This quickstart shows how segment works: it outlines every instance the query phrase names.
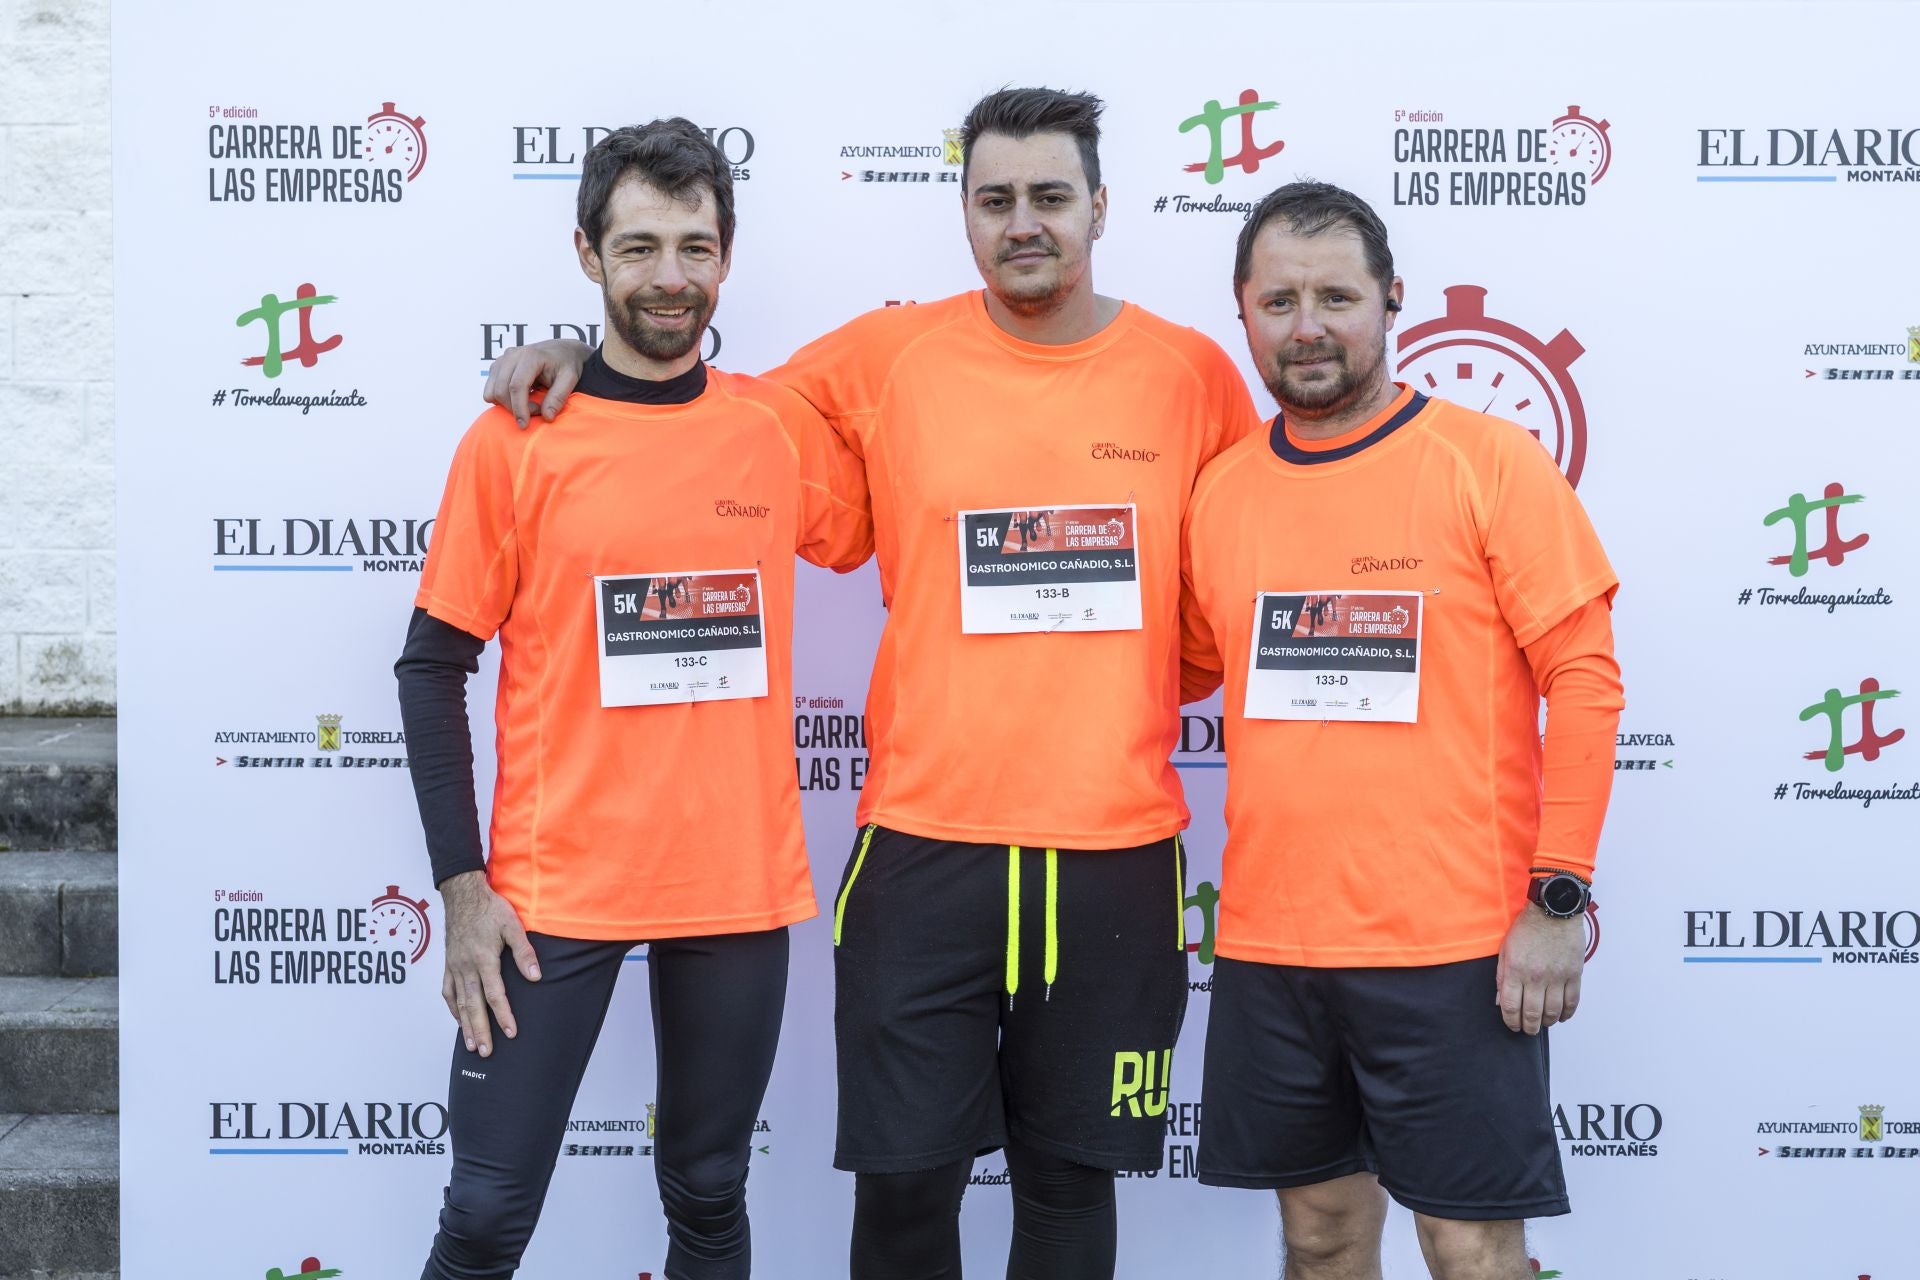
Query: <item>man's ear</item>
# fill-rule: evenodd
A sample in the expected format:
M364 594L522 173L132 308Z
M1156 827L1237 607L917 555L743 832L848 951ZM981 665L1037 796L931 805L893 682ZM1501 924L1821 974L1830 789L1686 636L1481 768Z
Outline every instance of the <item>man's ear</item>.
M594 246L590 243L584 230L576 227L574 234L575 247L584 275L597 284L605 285L604 275L599 255Z

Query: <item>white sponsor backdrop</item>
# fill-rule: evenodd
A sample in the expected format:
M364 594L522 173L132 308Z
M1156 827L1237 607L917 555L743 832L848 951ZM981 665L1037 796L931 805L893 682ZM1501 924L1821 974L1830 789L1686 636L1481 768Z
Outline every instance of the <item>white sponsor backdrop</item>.
M1920 774L1916 713L1916 376L1907 327L1920 324L1909 56L1920 14L1900 6L1038 4L793 11L747 4L640 7L594 1L551 13L510 6L115 7L116 373L127 409L120 438L124 1270L129 1276L292 1277L309 1260L358 1280L417 1275L448 1166L440 1130L451 1028L438 996L440 924L405 768L392 682L426 520L493 353L599 315L569 245L583 129L682 113L711 128L740 168L737 260L718 316L721 366L757 372L836 322L890 300L933 299L975 285L942 136L980 93L1010 82L1088 88L1107 96L1108 234L1097 253L1099 285L1208 332L1247 366L1227 280L1240 206L1299 174L1342 183L1374 200L1389 224L1409 297L1401 328L1415 384L1521 419L1570 464L1624 582L1615 617L1630 699L1598 893L1603 931L1579 1020L1553 1037L1574 1216L1533 1225L1530 1253L1568 1279L1899 1280L1918 1275L1898 1215L1920 1188L1916 999L1916 891L1914 802L1809 797L1807 787L1911 788ZM568 1142L634 1153L563 1156L525 1276L657 1276L665 1245L643 1130L653 1086L643 960L633 962L586 1080ZM829 1170L833 1120L828 929L798 927L788 1018L750 1185L761 1275L844 1275L851 1179ZM1122 1276L1274 1277L1279 1267L1272 1199L1191 1180L1209 967L1202 954L1174 1081L1167 1169L1120 1186ZM880 613L871 569L843 579L802 571L796 752L822 903L843 865L860 756L812 716L858 716ZM1196 937L1218 872L1222 775L1204 710L1187 721ZM968 1273L998 1274L1009 1229L1006 1186L982 1180L964 1210ZM1879 682L1870 749L1826 760L1825 691L1852 697ZM1805 573L1768 561L1794 550L1790 497L1828 488L1864 499L1810 512ZM1395 1211L1386 1273L1423 1275L1407 1217ZM221 937L265 910L284 939L320 923L320 941ZM1206 105L1263 107L1219 121L1223 168L1208 174ZM279 320L283 368L269 378L267 319L306 287L315 299ZM486 792L491 667L471 691ZM1891 604L1777 602L1798 591L1885 593ZM1843 744L1869 744L1858 705L1839 707ZM250 159L241 125L286 127ZM1549 204L1474 201L1520 183ZM321 953L318 983L273 952ZM1862 1135L1864 1104L1884 1107L1880 1132Z

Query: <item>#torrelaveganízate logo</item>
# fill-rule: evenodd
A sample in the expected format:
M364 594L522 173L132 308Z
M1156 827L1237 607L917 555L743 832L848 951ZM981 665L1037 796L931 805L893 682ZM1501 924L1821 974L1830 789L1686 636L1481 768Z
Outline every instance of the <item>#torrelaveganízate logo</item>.
M344 339L338 334L316 341L313 332L312 309L338 301L336 295L319 295L313 283L301 283L291 301L284 301L275 293L263 294L257 307L244 311L235 320L236 325L243 328L258 322L266 328L265 353L245 358L240 362L247 367L259 367L268 379L278 378L289 360L309 369L318 363L319 357L339 347ZM281 321L290 311L297 317L297 342L290 348L283 348Z
M1870 540L1865 532L1849 539L1842 537L1839 528L1839 508L1864 501L1864 494L1846 494L1844 485L1836 482L1826 485L1821 499L1810 501L1801 493L1794 493L1783 507L1769 513L1762 522L1769 527L1781 521L1789 522L1794 532L1793 550L1788 554L1771 557L1767 563L1774 565L1787 565L1791 577L1803 577L1809 572L1810 559L1817 558L1832 566L1840 565L1849 551L1858 550ZM1821 547L1810 551L1808 547L1808 519L1815 510L1825 512L1825 542Z
M1865 494L1847 492L1843 482L1826 483L1819 498L1809 499L1802 491L1791 494L1782 505L1767 513L1761 521L1763 528L1781 526L1792 531L1790 550L1767 557L1766 564L1785 567L1789 578L1806 578L1817 563L1835 569L1843 566L1849 553L1861 550L1871 541L1871 535L1862 531L1848 537L1841 529L1842 508L1854 507L1865 501ZM1744 606L1752 601L1764 606L1778 605L1819 608L1831 616L1843 606L1891 606L1894 598L1884 587L1869 587L1857 581L1839 590L1819 589L1805 585L1786 591L1775 585L1742 586L1736 593L1736 605ZM1824 541L1817 547L1810 546L1812 520L1817 512L1823 517ZM1861 516L1857 511L1846 516L1850 527L1857 527Z
M276 292L263 293L258 304L236 315L235 326L242 329L263 325L264 335L255 335L265 350L241 358L242 367L258 368L268 380L279 379L291 364L310 370L327 354L342 346L343 336L338 333L316 338L314 310L338 302L334 294L321 294L310 281L298 285L291 299L284 299ZM304 417L312 408L365 407L369 401L358 389L290 394L277 387L263 394L240 387L216 389L211 398L211 406L256 407L298 407ZM290 313L295 318L296 338L289 346L283 326Z
M1178 129L1182 134L1197 128L1204 129L1209 145L1208 157L1205 161L1186 164L1183 171L1202 173L1209 186L1223 182L1226 166L1238 167L1249 175L1259 170L1261 161L1272 157L1284 149L1286 143L1282 139L1263 146L1255 141L1254 124L1256 114L1277 109L1280 104L1274 100L1261 100L1257 90L1245 89L1239 96L1237 105L1224 108L1218 100L1209 100L1199 113L1181 122ZM1225 157L1223 134L1225 123L1237 116L1240 124L1240 151L1231 157Z
M1272 121L1267 121L1256 134L1256 122L1282 105L1276 100L1263 99L1256 89L1243 89L1234 105L1223 105L1219 99L1209 99L1198 112L1178 122L1177 132L1206 139L1206 159L1182 163L1181 172L1201 174L1207 186L1216 187L1225 182L1228 169L1238 169L1244 176L1258 173L1262 163L1283 151L1287 143L1277 138L1262 144L1258 135L1272 136ZM1152 212L1235 214L1244 219L1254 206L1254 199L1234 199L1219 191L1207 197L1177 192L1153 197ZM1226 154L1228 124L1238 120L1239 149L1232 155Z
M1872 762L1878 759L1883 749L1903 740L1906 730L1898 727L1886 735L1876 732L1874 713L1876 703L1898 697L1900 691L1882 688L1877 678L1868 677L1860 682L1858 694L1842 695L1838 687L1828 689L1821 701L1803 708L1799 714L1800 721L1808 721L1822 715L1827 717L1830 732L1828 746L1806 752L1804 758L1808 760L1822 760L1827 772L1839 772L1844 768L1847 755L1858 755L1862 761ZM1845 742L1846 711L1858 708L1860 737L1850 744Z
M288 1273L277 1267L270 1268L266 1271L264 1280L323 1280L327 1278L340 1276L343 1272L337 1268L324 1268L316 1257L309 1257L303 1260L296 1272Z

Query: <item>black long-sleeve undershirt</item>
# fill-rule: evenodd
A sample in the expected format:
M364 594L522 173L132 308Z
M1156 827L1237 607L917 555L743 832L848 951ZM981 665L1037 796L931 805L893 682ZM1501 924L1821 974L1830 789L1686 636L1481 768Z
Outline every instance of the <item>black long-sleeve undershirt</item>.
M436 886L455 875L485 869L477 807L471 734L466 702L466 681L476 671L486 642L416 607L412 614L403 651L394 668L415 793ZM662 381L640 380L610 368L597 348L584 367L576 392L603 399L649 404L690 403L706 389L707 369L702 361L675 378Z

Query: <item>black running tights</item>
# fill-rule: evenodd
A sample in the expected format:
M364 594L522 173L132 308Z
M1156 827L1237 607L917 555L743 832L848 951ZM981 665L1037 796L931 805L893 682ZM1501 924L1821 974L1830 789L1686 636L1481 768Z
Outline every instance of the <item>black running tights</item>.
M1005 1149L1014 1208L1013 1240L1006 1273L1009 1280L1112 1280L1115 1264L1116 1223L1113 1174L1010 1142ZM850 1268L852 1280L959 1280L961 1273L958 1215L973 1162L968 1158L934 1169L905 1174L857 1174Z
M744 1280L749 1275L750 1240L744 1193L753 1128L771 1071L784 1005L789 949L785 930L655 941L647 957L656 1053L657 1138L644 1133L616 1135L622 1143L650 1143L670 1240L664 1274L671 1280ZM469 1053L456 1032L449 1104L453 1170L423 1280L504 1280L514 1274L540 1213L571 1107L631 943L577 941L530 933L543 977L531 984L503 954L503 979L518 1026L514 1040L496 1033L491 1057ZM643 1098L637 1098L629 1114L640 1115Z

